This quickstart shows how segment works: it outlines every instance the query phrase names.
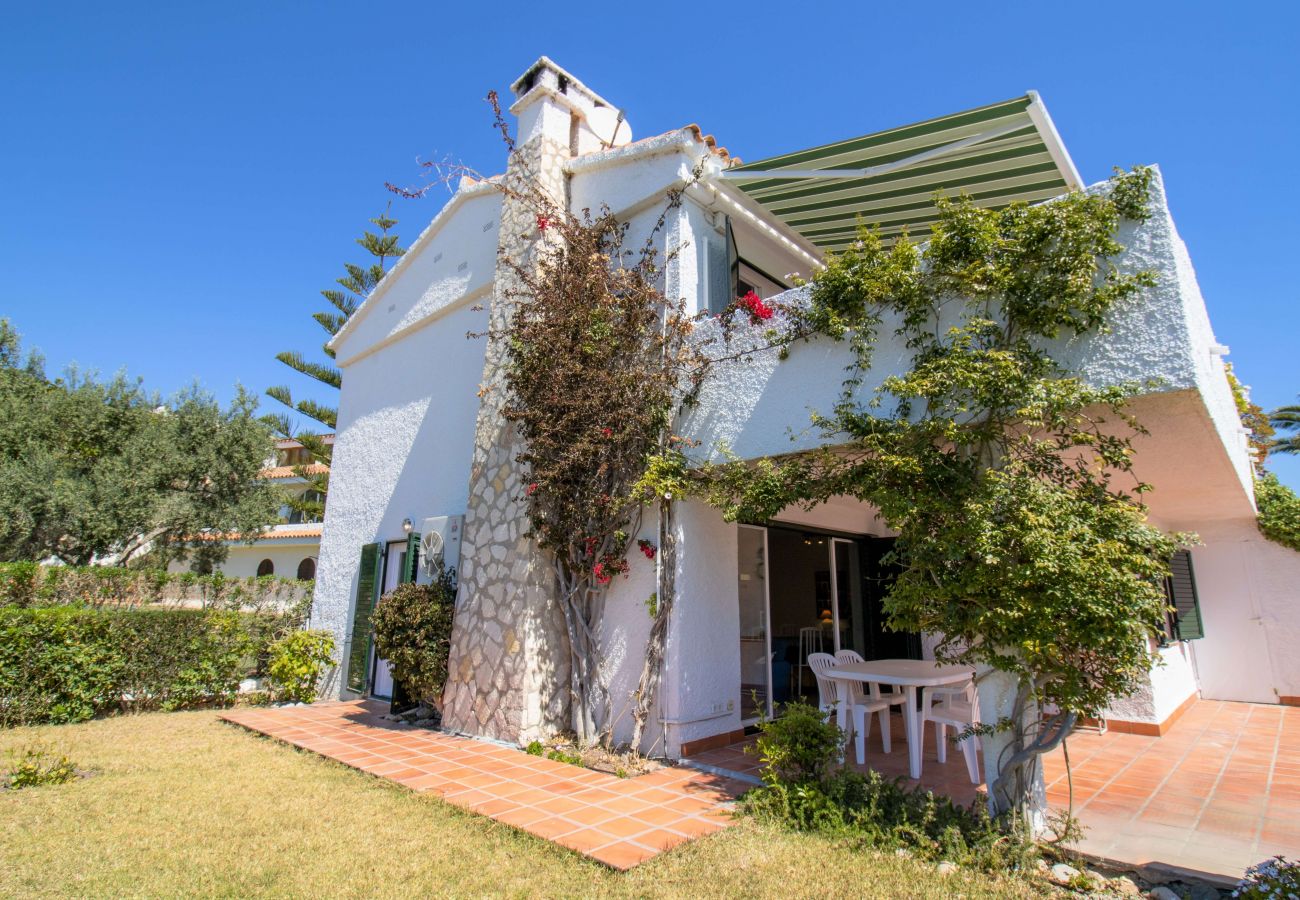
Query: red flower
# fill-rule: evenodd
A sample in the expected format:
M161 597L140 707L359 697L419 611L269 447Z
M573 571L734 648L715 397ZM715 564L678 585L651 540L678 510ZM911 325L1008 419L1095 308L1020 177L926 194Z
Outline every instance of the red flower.
M639 539L637 543L639 548L648 560L654 560L658 549L650 541L643 539Z
M775 309L763 301L752 289L737 301L737 307L745 310L749 315L752 322L756 324L761 321L765 321L772 318L775 313Z
M597 563L593 568L593 574L597 583L603 585L608 584L611 580L611 575L605 571L605 565L602 563Z
M608 437L612 436L613 432L612 428L608 427L604 427L602 430L602 434L604 437Z
M544 214L538 214L536 218L538 230L543 231L547 229L552 223L549 217Z
M529 484L526 489L526 495L531 496L538 490L539 484L534 482Z

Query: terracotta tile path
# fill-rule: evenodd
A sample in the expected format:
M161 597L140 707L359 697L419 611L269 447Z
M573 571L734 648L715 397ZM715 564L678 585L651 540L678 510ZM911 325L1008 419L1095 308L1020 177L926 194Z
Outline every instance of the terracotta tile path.
M538 757L496 744L420 729L381 719L387 704L358 700L271 709L236 709L222 715L226 720L422 792L432 792L448 802L553 841L619 869L627 869L675 845L721 830L731 822L730 801L750 786L744 782L684 767L669 767L636 778L621 778Z
M556 842L623 870L681 843L719 830L731 823L729 803L758 779L759 761L740 744L699 754L681 765L627 780L528 755L517 749L401 725L380 718L387 704L361 701L275 709L237 709L223 715L229 721L366 771ZM1276 854L1300 859L1300 708L1200 700L1161 738L1079 731L1068 740L1074 785L1075 812L1087 830L1079 850L1122 864L1155 866L1233 880L1249 865ZM938 763L932 730L925 743L923 786L965 804L982 797L982 788L970 784L961 754L950 748L946 764ZM875 729L868 743L867 766L892 777L906 775L907 756L901 717L893 717L894 751L885 755ZM1058 750L1044 761L1049 803L1060 808L1067 802L1063 754Z

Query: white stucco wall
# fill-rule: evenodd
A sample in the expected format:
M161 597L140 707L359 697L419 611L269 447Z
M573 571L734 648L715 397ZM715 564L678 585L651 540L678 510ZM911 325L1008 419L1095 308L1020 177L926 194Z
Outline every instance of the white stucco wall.
M319 550L318 542L313 540L301 543L291 542L268 542L252 546L242 543L230 545L228 558L215 569L228 577L243 578L256 576L258 567L263 559L271 559L274 565L274 575L283 578L296 578L298 566L304 558L317 557ZM184 562L172 562L167 569L172 572L189 572L189 564Z
M340 649L350 636L350 622L360 548L366 543L402 539L402 519L411 517L417 528L424 517L465 513L479 378L483 370L484 341L465 337L467 332L483 330L487 313L463 302L442 313L438 322L417 330L344 368L329 498L321 543L312 625L334 630Z
M1280 696L1300 697L1300 656L1295 649L1300 643L1300 554L1266 540L1259 532L1253 520L1205 523L1197 530L1203 545L1193 548L1192 556L1206 638L1191 643L1203 692L1206 698L1277 702Z
M683 502L677 508L678 543L677 602L668 642L661 698L667 736L666 749L670 756L678 756L683 743L735 730L740 727L739 691L740 645L737 581L737 526L724 522L719 513L698 502Z
M350 362L432 322L441 311L489 288L494 274L502 194L490 183L480 182L473 185L465 184L448 202L331 343L340 364L346 368Z

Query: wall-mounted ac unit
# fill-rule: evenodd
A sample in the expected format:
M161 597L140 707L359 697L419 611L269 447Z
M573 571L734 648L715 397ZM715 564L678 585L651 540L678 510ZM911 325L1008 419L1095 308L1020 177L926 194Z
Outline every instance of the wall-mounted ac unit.
M437 571L439 564L447 570L459 568L461 539L463 530L464 516L457 515L430 517L425 519L421 527L420 550L420 565L427 576L433 577Z

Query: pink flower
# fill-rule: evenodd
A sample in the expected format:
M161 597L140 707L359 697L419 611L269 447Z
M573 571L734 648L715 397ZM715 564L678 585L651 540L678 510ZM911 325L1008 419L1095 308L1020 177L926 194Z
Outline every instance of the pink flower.
M544 214L538 214L536 218L538 230L543 231L547 229L552 223L549 217Z
M526 489L526 496L532 496L537 491L539 487L538 483L534 482L529 484Z
M598 584L604 585L610 582L612 576L606 572L604 563L597 563L593 568L593 575Z
M639 539L637 543L639 548L648 560L654 560L657 553L657 548L650 541L643 539Z

